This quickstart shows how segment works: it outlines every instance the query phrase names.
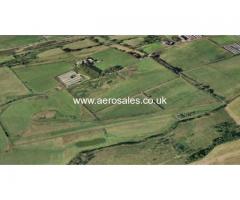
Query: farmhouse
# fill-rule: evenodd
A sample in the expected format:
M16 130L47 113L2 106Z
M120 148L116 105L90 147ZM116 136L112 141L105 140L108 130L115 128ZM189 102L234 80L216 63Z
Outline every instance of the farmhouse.
M79 74L78 74L74 71L70 71L68 72L63 74L59 76L58 77L59 81L67 88L69 88L71 86L76 84L77 83L82 81L83 79L83 77Z
M203 37L200 35L181 35L179 36L182 40L183 41L190 41L195 39L199 39Z

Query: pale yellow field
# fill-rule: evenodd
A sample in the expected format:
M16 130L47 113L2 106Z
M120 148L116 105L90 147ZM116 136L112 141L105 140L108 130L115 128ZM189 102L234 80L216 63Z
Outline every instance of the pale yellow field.
M193 164L197 164L210 165L208 164L214 165L212 164L219 165L227 165L231 164L232 165L236 164L236 165L240 164L240 140L236 140L236 141L229 142L224 144L222 144L214 148L207 156L202 159L198 161L193 163Z
M238 97L238 98L231 102L226 108L226 110L231 117L236 121L236 123L240 125L240 97Z

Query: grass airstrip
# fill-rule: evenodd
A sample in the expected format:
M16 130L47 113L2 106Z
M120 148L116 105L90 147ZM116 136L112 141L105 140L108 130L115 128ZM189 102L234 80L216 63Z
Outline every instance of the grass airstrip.
M207 36L191 41L178 41L173 46L168 46L159 40L146 43L145 36L63 36L59 37L47 36L1 36L0 41L0 50L41 43L40 47L35 46L18 54L22 59L16 59L15 51L0 54L0 164L58 164L77 163L102 164L183 164L193 162L201 158L203 150L207 149L223 135L217 131L216 126L222 123L235 123L234 120L238 121L239 114L238 110L239 104L240 86L239 69L240 55L234 56L221 46L238 41L238 36ZM75 105L72 97L113 98L123 98L132 97L142 99L147 98L160 99L163 95L167 100L167 105L150 104L142 105ZM210 93L201 89L181 75L174 73L164 65L156 61L149 55L154 52L160 52L160 58L166 62L176 67L181 67L186 75L200 84L208 85L214 92ZM89 78L68 88L61 84L56 77L71 70L81 73ZM94 58L94 65L91 69L75 63L90 57ZM90 73L97 68L104 72L94 76ZM117 66L121 66L118 71L106 71ZM29 59L23 56L30 52L34 56ZM135 57L132 51L140 52L140 57ZM223 96L221 101L214 94Z

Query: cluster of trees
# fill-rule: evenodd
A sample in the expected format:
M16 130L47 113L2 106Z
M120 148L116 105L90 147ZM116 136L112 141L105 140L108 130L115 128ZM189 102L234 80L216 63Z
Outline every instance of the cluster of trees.
M219 133L219 137L213 140L212 144L207 147L207 148L199 150L199 151L189 156L187 162L191 162L199 159L204 157L205 156L217 145L234 140L235 139L240 138L240 126L237 125L233 122L226 121L215 125L215 127L214 127L217 133Z
M149 35L144 38L144 43L147 44L158 42L161 42L162 40L161 36L151 35Z
M120 65L116 65L114 66L113 66L103 71L103 74L112 73L120 70L124 68Z

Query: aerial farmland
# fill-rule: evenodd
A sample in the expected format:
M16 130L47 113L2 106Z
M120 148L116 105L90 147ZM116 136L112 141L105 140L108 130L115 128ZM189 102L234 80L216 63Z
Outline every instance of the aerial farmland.
M240 146L240 36L175 35L132 35L62 36L0 36L0 164L122 164L240 164L240 155L237 150ZM89 100L97 100L102 103L93 103Z

